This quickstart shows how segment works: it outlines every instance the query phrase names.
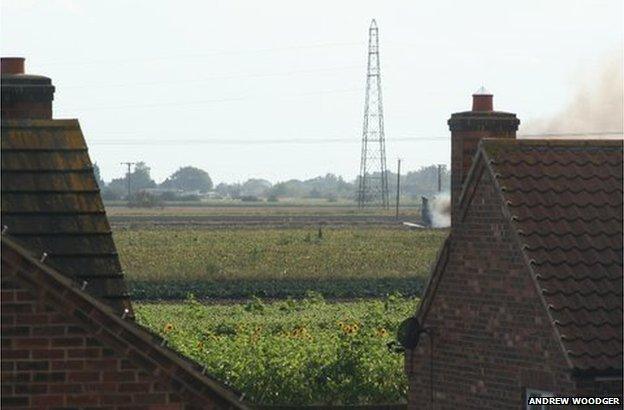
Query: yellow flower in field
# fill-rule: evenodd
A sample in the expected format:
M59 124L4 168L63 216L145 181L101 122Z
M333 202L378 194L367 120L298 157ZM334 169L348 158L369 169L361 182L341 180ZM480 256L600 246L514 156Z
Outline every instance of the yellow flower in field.
M169 323L165 325L163 330L164 330L165 333L171 332L173 329L174 328L172 324Z
M379 328L377 331L377 335L380 337L384 337L388 336L389 333L388 332L385 328Z
M357 333L358 328L357 325L343 324L341 327L344 333L349 335Z

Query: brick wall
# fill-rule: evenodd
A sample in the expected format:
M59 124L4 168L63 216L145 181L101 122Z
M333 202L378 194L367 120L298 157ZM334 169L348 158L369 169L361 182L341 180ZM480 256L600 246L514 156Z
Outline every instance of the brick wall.
M525 387L561 393L571 392L574 388L566 363L554 337L552 327L519 251L513 243L509 224L503 215L500 199L494 188L492 179L480 161L474 175L482 175L472 195L471 202L465 215L458 214L453 228L447 262L428 312L424 315L423 326L434 328L433 343L433 384L434 408L522 408ZM406 354L406 370L410 379L409 408L431 408L431 366L430 357L431 339L425 334L415 352Z
M485 138L500 138L515 139L519 122L515 114L500 112L471 112L454 113L448 121L451 134L451 218L454 222L458 200L470 169L480 141Z
M180 398L171 387L136 366L113 350L105 346L76 320L41 300L31 291L22 286L3 282L1 295L2 321L2 409L16 408L79 408L102 409L108 408L175 409L182 408Z

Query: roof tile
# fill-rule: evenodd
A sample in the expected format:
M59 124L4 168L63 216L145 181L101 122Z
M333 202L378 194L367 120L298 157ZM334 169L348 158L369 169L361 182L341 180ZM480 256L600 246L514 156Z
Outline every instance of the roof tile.
M622 230L623 198L622 185L623 178L622 141L587 140L573 141L530 140L482 140L482 148L486 153L523 246L554 323L561 337L561 342L573 366L580 371L622 370L622 296L623 280L622 267L623 249Z
M1 184L2 189L1 202L2 224L8 227L7 234L36 254L48 253L46 262L80 284L88 281L87 291L119 311L131 307L122 272L110 229L94 175L84 138L76 120L3 120L1 144L2 179Z

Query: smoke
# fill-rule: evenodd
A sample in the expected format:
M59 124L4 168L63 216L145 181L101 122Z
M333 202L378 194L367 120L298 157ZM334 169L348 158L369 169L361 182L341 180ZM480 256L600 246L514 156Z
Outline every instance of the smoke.
M521 134L575 133L605 132L619 132L619 135L612 135L620 138L624 125L624 109L623 105L624 95L623 64L621 51L604 59L598 70L581 74L575 80L578 84L572 101L563 109L552 117L530 120L522 127Z
M430 202L430 211L431 215L432 227L441 228L449 227L451 222L451 209L450 198L449 194L439 194L433 198Z

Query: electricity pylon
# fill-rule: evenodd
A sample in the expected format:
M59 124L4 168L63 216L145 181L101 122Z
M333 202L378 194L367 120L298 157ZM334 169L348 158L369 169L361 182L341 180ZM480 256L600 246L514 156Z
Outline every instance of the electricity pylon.
M365 102L360 170L357 197L359 208L370 206L380 206L387 209L389 205L389 198L386 161L384 126L380 68L378 26L373 18L369 30L369 42Z

